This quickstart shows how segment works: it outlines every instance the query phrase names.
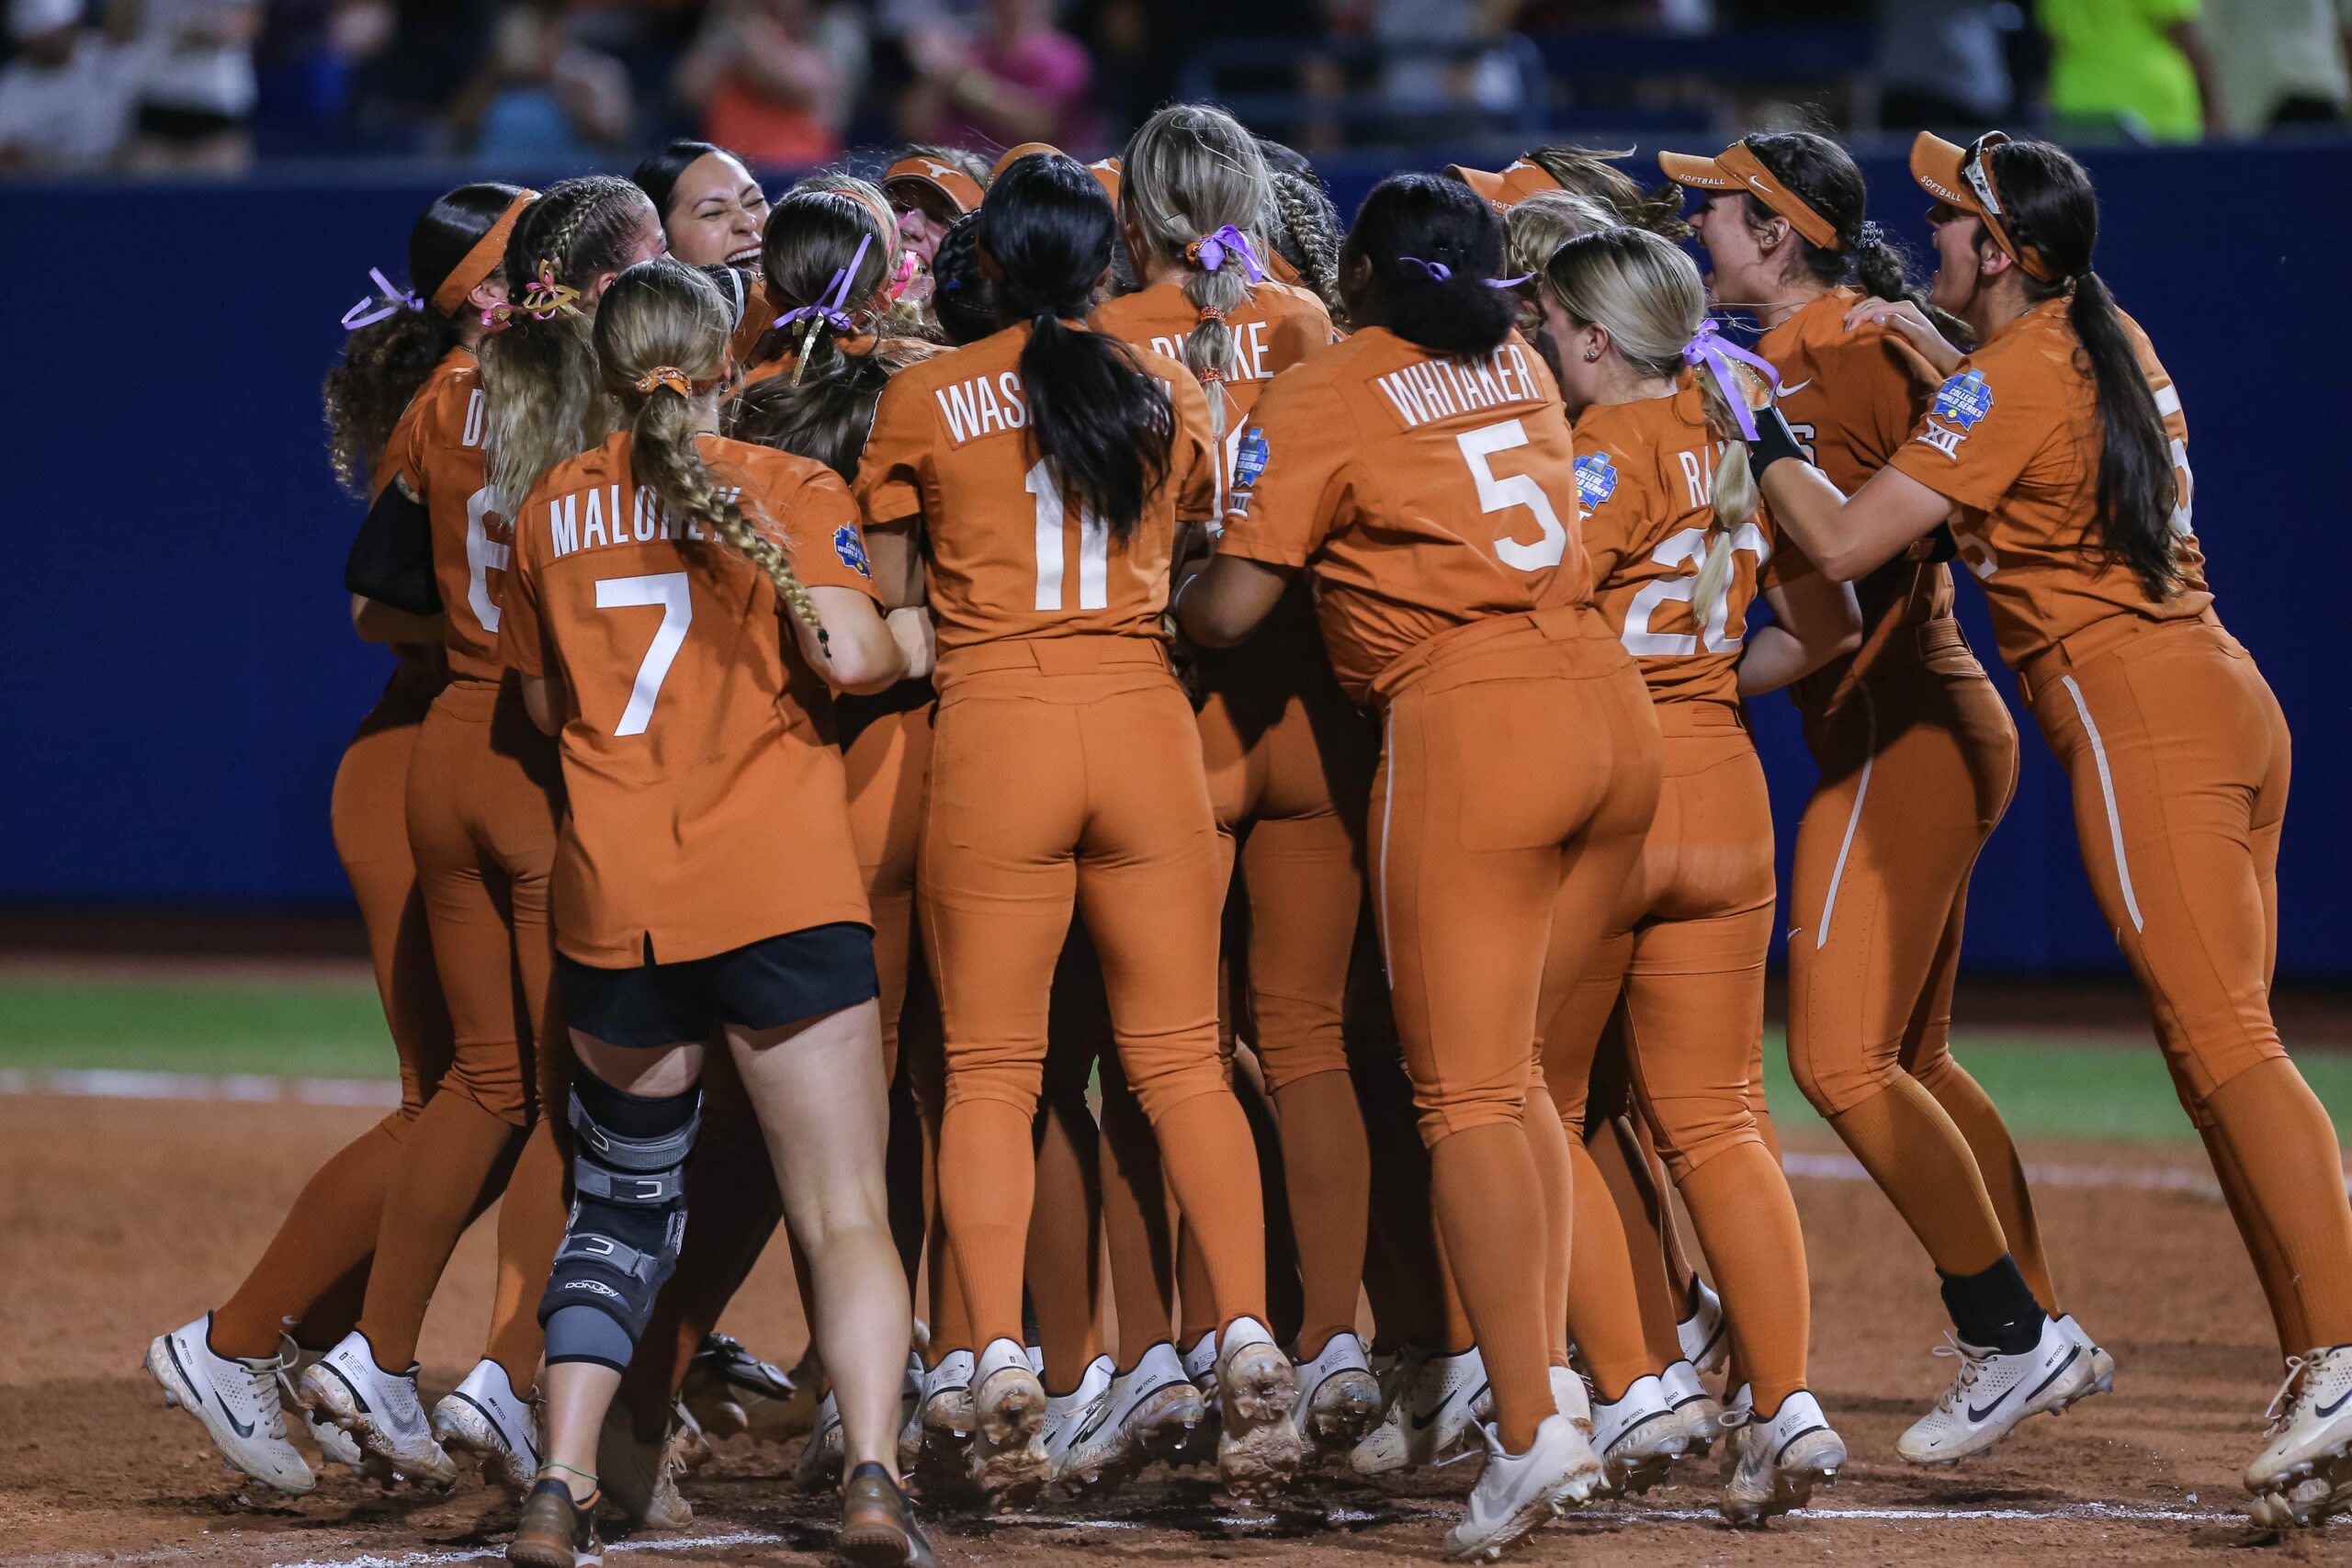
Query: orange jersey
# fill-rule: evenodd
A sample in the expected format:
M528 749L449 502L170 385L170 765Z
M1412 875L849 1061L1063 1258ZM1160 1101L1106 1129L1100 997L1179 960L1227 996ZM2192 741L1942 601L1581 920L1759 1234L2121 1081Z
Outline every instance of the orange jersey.
M396 481L427 508L435 581L443 604L447 660L454 674L494 681L503 673L496 649L501 625L500 598L510 556L512 527L494 509L484 457L485 403L475 356L466 349L454 349L445 356L403 412L377 471L375 489Z
M748 280L742 318L729 338L729 357L739 369L751 363L760 343L771 328L777 311L771 300L764 278L754 275Z
M1247 300L1228 312L1226 321L1234 341L1237 367L1220 385L1226 400L1224 450L1220 456L1219 476L1229 477L1250 411L1271 378L1332 344L1335 336L1328 310L1320 299L1306 290L1270 281L1254 285ZM1108 300L1097 309L1090 323L1097 329L1182 364L1186 339L1198 321L1198 310L1177 284L1159 284Z
M1701 626L1692 604L1698 575L1715 533L1710 494L1719 444L1706 427L1702 394L1687 377L1673 396L1589 407L1575 423L1576 468L1585 545L1590 558L1598 605L1638 666L1656 701L1738 705L1736 670L1748 626L1747 612L1761 586L1810 568L1791 549L1775 558L1776 536L1765 508L1730 530L1731 570L1724 601Z
M1831 289L1764 334L1756 350L1777 367L1781 383L1779 406L1809 457L1841 491L1850 495L1909 438L1939 378L1893 329L1867 322L1848 331L1843 317L1865 297L1853 287ZM1855 584L1865 628L1862 647L1799 682L1791 694L1810 711L1827 706L1853 678L1867 672L1902 630L1951 617L1953 600L1951 575L1944 564L1897 558Z
M1534 351L1514 333L1490 354L1469 361L1431 355L1381 328L1367 328L1276 378L1255 409L1236 466L1220 553L1311 572L1326 644L1340 683L1361 702L1390 663L1446 629L1491 616L1586 603L1591 599L1591 570L1575 526L1576 481L1569 432L1552 378Z
M2177 487L2170 521L2184 587L2169 600L2154 600L2128 564L2106 558L2097 541L2097 479L2102 436L2093 387L2062 298L2030 309L1967 358L1935 395L1914 435L1892 457L1892 466L1960 505L1953 529L1963 560L1983 582L2002 659L2017 669L2061 640L2119 615L2164 621L2197 616L2211 604L2190 521L2193 483L2187 459L2187 428L2178 394L2137 322L2124 317L2169 438Z
M570 807L553 874L559 949L580 963L608 967L692 960L819 924L870 919L846 819L845 787L827 687L800 660L773 584L755 566L701 525L678 518L631 474L631 438L625 431L551 470L524 503L499 649L525 675L560 678L571 695L560 747ZM720 486L737 488L744 513L781 544L804 584L874 592L853 504L840 479L819 464L763 447L703 436L699 447Z
M1199 383L1182 365L1148 350L1136 350L1145 370L1168 387L1177 421L1168 478L1129 539L1114 543L1101 522L1065 506L1049 465L1034 448L1018 360L1032 328L1024 323L899 371L881 395L855 490L868 527L922 518L928 546L927 591L944 662L956 650L997 640L1105 635L1159 638L1177 525L1213 517L1217 479L1206 407Z

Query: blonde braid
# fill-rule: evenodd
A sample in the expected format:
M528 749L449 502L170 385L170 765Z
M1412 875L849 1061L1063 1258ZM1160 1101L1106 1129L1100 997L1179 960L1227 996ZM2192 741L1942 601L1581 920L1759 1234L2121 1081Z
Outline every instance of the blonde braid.
M1338 288L1339 249L1316 195L1302 177L1279 170L1272 172L1270 181L1273 208L1285 231L1305 261L1299 270L1315 293L1323 300L1335 323L1345 323L1347 314Z
M749 519L736 501L724 494L695 446L695 410L691 400L665 385L646 395L632 428L632 466L638 475L669 503L710 526L767 577L778 594L823 645L828 639L816 603L775 540Z

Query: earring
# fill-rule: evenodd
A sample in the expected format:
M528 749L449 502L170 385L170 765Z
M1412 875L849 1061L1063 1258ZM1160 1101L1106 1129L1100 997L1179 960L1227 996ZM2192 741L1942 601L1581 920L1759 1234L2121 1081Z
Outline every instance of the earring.
M1589 348L1583 356L1585 361L1589 363L1597 362L1600 351L1596 348Z

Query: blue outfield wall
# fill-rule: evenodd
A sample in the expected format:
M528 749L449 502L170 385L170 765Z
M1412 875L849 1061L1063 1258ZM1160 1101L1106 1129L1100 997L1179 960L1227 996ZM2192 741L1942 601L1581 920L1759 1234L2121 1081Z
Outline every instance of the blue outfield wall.
M235 907L347 900L328 833L329 786L341 748L383 680L387 660L350 636L339 568L359 510L331 483L316 392L370 265L397 268L413 213L460 174L447 170L367 176L337 169L243 186L0 186L0 291L11 316L6 348L9 560L1 581L0 902L86 901ZM2342 642L2352 383L2345 371L2340 264L2352 243L2340 190L2344 146L2322 144L2091 154L2106 209L2099 269L2151 333L2183 393L2192 434L2197 522L2225 620L2258 656L2292 723L2299 755L2280 882L2282 970L2311 979L2352 976L2352 838L2334 820L2352 795ZM2120 962L2086 892L2062 776L2026 723L2020 790L1974 877L1967 951L1972 966L2016 972L2108 970ZM1814 774L1784 702L1766 700L1758 719L1785 845ZM1882 223L1923 251L1925 202L1894 151L1865 159ZM1458 154L1433 148L1419 158L1343 162L1331 170L1343 211L1389 166L1434 166ZM1962 588L1962 616L1990 661L1980 594Z

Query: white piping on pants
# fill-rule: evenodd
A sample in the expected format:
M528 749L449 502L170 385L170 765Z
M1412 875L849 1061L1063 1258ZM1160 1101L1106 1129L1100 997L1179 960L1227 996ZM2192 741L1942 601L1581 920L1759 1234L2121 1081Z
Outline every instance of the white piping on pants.
M2144 931L2143 918L2136 897L2128 862L2109 764L2101 736L2075 679L2070 674L2062 676L2062 682L2071 696L2087 737L2097 768L2122 897L2135 932Z
M1384 716L1384 754L1386 766L1379 856L1380 902L1378 926L1385 976L1393 986L1393 968L1390 962L1388 899L1388 848L1394 800L1394 783L1397 763L1394 741L1394 703Z
M1866 685L1855 688L1862 702L1866 726L1866 753L1855 798L1840 846L1816 931L1816 951L1826 946L1838 888L1864 806L1874 761L1876 735L1874 704Z

